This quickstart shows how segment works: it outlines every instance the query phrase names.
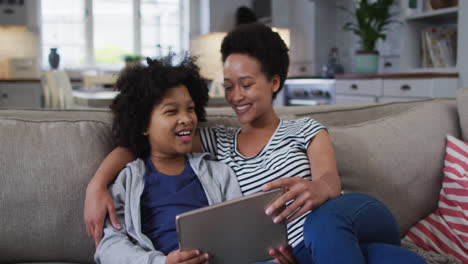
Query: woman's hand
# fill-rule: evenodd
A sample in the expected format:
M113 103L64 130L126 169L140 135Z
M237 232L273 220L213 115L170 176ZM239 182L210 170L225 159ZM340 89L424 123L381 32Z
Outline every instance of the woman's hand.
M295 257L292 253L292 249L291 245L289 245L285 247L282 246L278 249L270 249L269 252L270 256L274 258L274 262L284 264L294 264L298 263Z
M197 250L183 251L179 250L176 250L169 253L166 258L166 264L174 264L178 263L189 264L193 264L204 263L208 261L209 257L207 253L202 254Z
M117 219L115 209L112 198L107 190L107 185L113 181L121 170L125 167L125 165L135 159L135 157L131 151L122 147L117 147L110 153L106 157L100 165L92 179L88 185L86 192L84 211L84 218L88 235L93 238L94 237L96 249L102 237L104 221L108 211L111 223L113 227L119 230L121 229Z
M278 188L284 188L285 193L276 200L266 209L265 213L268 215L272 215L276 210L292 200L294 201L284 210L277 215L273 220L277 224L286 218L286 224L293 221L308 211L318 207L330 198L329 195L329 189L326 183L320 180L312 181L298 177L291 177L289 178L284 178L269 182L262 186L262 190L266 191Z
M279 198L266 210L266 214L270 215L289 201L293 201L287 208L274 218L274 222L277 223L285 219L290 222L296 219L308 211L317 208L329 199L337 197L340 193L341 185L336 165L336 161L331 140L326 130L320 130L310 142L307 151L311 172L312 181L298 177L283 178L268 183L262 186L262 190L266 191L278 188L285 188L285 193Z
M99 244L101 240L103 235L103 231L104 221L107 213L109 213L110 220L113 227L119 230L122 228L118 222L113 201L109 193L105 187L93 186L92 181L88 186L86 192L85 204L84 209L84 219L86 224L86 228L88 235L94 239L96 248Z

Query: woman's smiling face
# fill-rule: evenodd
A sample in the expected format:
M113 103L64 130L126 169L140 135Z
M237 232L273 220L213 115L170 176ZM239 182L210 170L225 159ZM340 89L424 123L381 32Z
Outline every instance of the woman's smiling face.
M262 70L260 62L256 59L246 54L234 53L227 57L224 63L224 75L225 99L231 106L236 113L239 120L242 124L246 124L254 122L266 114L269 114L273 109L272 103L273 93L279 89L280 81L279 76L274 76L269 81L266 75Z

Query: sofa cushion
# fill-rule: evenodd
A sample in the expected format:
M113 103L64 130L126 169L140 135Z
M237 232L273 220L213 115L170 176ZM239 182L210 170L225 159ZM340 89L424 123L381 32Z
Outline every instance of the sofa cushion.
M1 184L0 201L0 263L59 261L81 263L93 263L94 243L87 235L83 218L83 208L86 186L102 160L113 148L109 123L101 120L107 120L108 114L99 112L47 111L14 111L0 110L0 180Z
M460 140L452 136L447 136L446 152L444 164L444 174L443 183L439 198L438 209L427 217L418 222L415 226L410 229L405 238L412 240L418 246L428 251L433 251L444 254L451 255L467 264L468 260L468 249L466 246L468 239L467 233L468 227L468 188L468 143Z
M442 179L442 170L444 154L444 139L447 133L459 137L459 130L456 106L454 100L434 100L422 103L417 106L396 115L354 125L339 127L329 127L329 132L334 146L338 168L342 182L342 187L345 192L360 192L369 194L383 201L390 209L398 221L401 234L405 234L412 225L433 211L436 207Z
M206 108L207 118L207 122L199 122L199 127L208 127L219 126L219 125L227 127L241 127L241 123L238 121L237 116L231 107L219 107L215 108L211 107ZM279 118L285 120L296 119L296 115L292 112L284 111L279 110L281 111L277 111Z
M300 106L275 107L276 112L280 118L285 120L294 119L305 117L311 117L326 126L341 126L355 124L377 119L393 115L404 112L425 102L437 100L439 99L425 99L427 100L400 102L394 102L382 104L350 105L330 105ZM219 108L207 107L207 122L200 122L199 126L206 127L221 125L229 127L240 127L241 125L237 119L236 115L231 107L217 107Z
M427 99L423 101L392 102L383 104L345 105L328 105L304 106L277 108L281 114L294 114L298 118L309 116L313 117L314 119L328 127L329 126L341 126L355 124L369 121L404 112L414 107L420 105L422 102L434 100L432 99Z
M458 112L462 134L462 136L463 140L468 141L468 88L463 88L465 89L460 89L457 91L456 100L457 104Z

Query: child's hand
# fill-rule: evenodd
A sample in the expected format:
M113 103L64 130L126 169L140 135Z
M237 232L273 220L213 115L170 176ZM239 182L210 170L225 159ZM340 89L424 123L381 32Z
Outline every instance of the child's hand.
M291 245L285 246L287 247L282 246L278 249L270 249L269 252L270 256L273 257L275 262L283 264L294 264L298 263L295 257L292 253L292 249Z
M197 250L192 250L186 251L177 250L170 252L167 256L166 260L166 264L174 264L178 263L189 264L196 264L203 263L207 262L209 257L207 253L202 254Z

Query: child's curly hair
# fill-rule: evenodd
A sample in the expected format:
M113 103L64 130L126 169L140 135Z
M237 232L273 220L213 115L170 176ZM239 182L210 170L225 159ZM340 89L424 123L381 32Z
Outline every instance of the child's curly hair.
M196 114L199 121L205 121L205 107L208 101L208 90L206 80L201 77L199 72L199 68L195 63L196 58L185 55L180 63L174 65L174 55L170 55L160 59L153 59L147 58L148 66L139 65L123 68L116 83L116 90L120 92L113 101L110 107L114 115L112 129L112 133L117 145L128 148L139 158L144 158L149 156L151 148L148 138L142 134L147 130L152 112L155 106L160 103L169 89L183 84L187 88L192 99L194 101Z

